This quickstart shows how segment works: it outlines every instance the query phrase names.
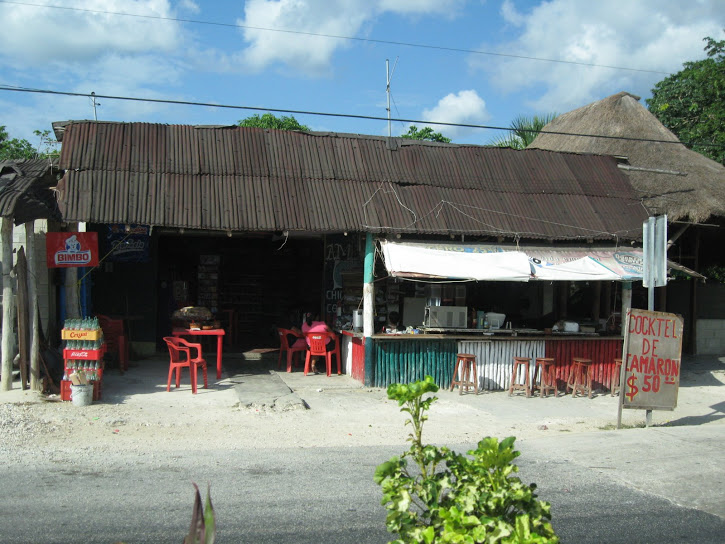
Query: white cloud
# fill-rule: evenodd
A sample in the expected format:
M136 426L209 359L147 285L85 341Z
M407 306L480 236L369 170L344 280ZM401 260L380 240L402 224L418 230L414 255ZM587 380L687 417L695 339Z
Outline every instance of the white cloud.
M684 61L704 58L704 36L721 37L724 18L721 4L716 0L700 0L684 3L677 0L611 0L607 2L582 2L578 0L554 0L543 2L527 11L518 11L514 0L505 0L501 6L501 13L506 22L516 28L517 38L503 45L482 44L479 49L520 56L553 59L575 63L634 68L647 71L614 70L609 68L478 55L472 56L470 66L492 72L493 83L506 92L522 91L543 86L544 93L530 99L527 105L540 112L567 111L608 95L624 90L647 96L654 83L681 69Z
M172 98L172 88L179 85L187 67L181 63L182 44L186 45L182 27L177 22L115 15L101 12L124 12L159 17L174 17L175 13L167 0L70 0L62 4L75 9L57 9L27 5L0 4L0 18L3 22L3 30L0 34L0 83L82 93L95 92L99 95L163 98ZM16 103L7 117L21 137L28 137L34 128L46 129L49 121L72 119L93 119L93 110L89 98L45 95L27 95ZM158 104L104 99L98 111L98 119L137 119L169 108ZM51 0L35 0L39 3L57 5ZM186 9L193 9L193 2L186 2Z
M501 7L501 14L504 20L505 21L515 26L520 26L525 23L525 18L517 11L515 6L512 0L504 0Z
M465 4L465 0L378 0L378 12L390 12L413 15L420 14L442 14L448 16L452 16L458 12Z
M71 0L63 4L70 9L57 9L34 5L0 4L0 20L4 21L0 35L0 57L5 65L44 66L53 61L80 61L97 58L112 50L121 53L165 52L177 47L180 42L180 27L176 22L116 15L108 12L123 12L156 17L170 17L174 15L167 0ZM36 0L35 4L58 4L50 0Z
M244 19L237 19L237 24L247 27L241 31L248 45L242 54L248 69L257 70L279 63L296 72L309 75L320 75L328 70L333 54L337 49L350 46L350 41L331 37L305 35L305 33L333 36L358 36L366 23L370 22L376 17L387 12L408 16L435 14L455 17L465 0L379 0L375 2L368 0L247 0L244 9ZM291 32L275 32L264 29L286 30Z
M246 26L243 30L244 39L251 44L242 54L249 69L259 70L278 61L299 72L317 75L327 70L332 55L337 48L347 45L346 41L327 37L306 35L305 33L339 36L354 36L368 17L372 16L372 10L364 3L341 0L248 0L245 5L245 17L236 23ZM278 29L282 31L277 32L262 29ZM349 9L354 6L360 9Z
M436 121L449 123L472 124L482 124L491 117L486 109L486 103L475 90L461 90L457 94L451 93L440 99L435 107L423 111L423 119L430 121ZM469 134L478 129L432 124L429 125L450 138L454 138Z
M181 0L178 5L181 10L187 12L194 13L198 13L201 11L198 5L194 1L190 0Z

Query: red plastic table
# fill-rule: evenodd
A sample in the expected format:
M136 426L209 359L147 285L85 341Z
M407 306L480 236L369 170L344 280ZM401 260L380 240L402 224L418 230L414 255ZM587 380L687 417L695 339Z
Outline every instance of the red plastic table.
M174 328L171 335L180 337L183 336L217 336L217 379L221 379L222 375L222 349L223 337L226 332L222 329L214 329L200 330L181 328Z

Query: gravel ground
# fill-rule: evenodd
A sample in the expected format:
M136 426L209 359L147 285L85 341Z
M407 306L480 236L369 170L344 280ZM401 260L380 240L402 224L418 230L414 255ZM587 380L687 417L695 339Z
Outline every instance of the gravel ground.
M188 385L165 392L167 363L160 359L137 362L124 376L110 370L105 377L103 399L85 408L17 388L0 394L0 452L7 463L23 463L29 455L61 461L89 457L110 459L128 452L157 455L172 451L211 449L345 447L406 444L408 429L396 403L387 399L384 390L368 388L346 376L304 376L299 372L279 376L303 401L297 409L281 411L269 406L242 406L234 387L245 387L244 371L217 381L210 372L210 387L193 396ZM437 444L468 443L487 435L500 437L514 435L520 440L561 433L573 433L612 428L617 422L617 399L604 392L591 399L570 397L528 398L500 392L469 395L440 391L425 426L424 439ZM723 419L712 414L724 413L725 358L698 359L683 371L677 409L673 412L654 411L654 425L722 424ZM624 425L639 426L644 422L643 411L625 410ZM269 368L256 367L255 372L271 370L272 364Z

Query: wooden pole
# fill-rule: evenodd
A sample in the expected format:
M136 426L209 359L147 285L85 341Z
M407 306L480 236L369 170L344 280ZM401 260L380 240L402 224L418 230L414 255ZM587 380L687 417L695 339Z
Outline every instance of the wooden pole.
M10 391L12 387L12 362L15 354L11 352L13 325L12 321L13 299L13 281L11 274L13 265L12 244L13 220L12 216L2 217L2 223L0 227L0 239L2 243L2 292L3 296L2 313L2 335L1 340L2 360L0 384L0 391Z
M27 262L24 249L22 246L17 253L16 275L17 279L17 328L21 389L27 389L29 380L28 372L29 364L29 341L27 284L28 280L27 267Z
M40 377L39 335L38 324L38 297L36 263L35 236L34 225L34 221L30 221L25 224L26 233L27 263L28 280L27 284L28 288L28 302L29 306L28 317L30 325L30 389L38 391L42 390L42 381Z

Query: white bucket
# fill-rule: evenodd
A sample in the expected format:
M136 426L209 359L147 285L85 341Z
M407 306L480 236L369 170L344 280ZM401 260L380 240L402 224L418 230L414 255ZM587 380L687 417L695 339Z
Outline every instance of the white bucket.
M363 328L363 310L359 309L355 309L353 313L353 329L356 331L361 331Z
M72 404L78 406L87 406L92 403L93 395L93 384L77 385L71 384L71 396Z

